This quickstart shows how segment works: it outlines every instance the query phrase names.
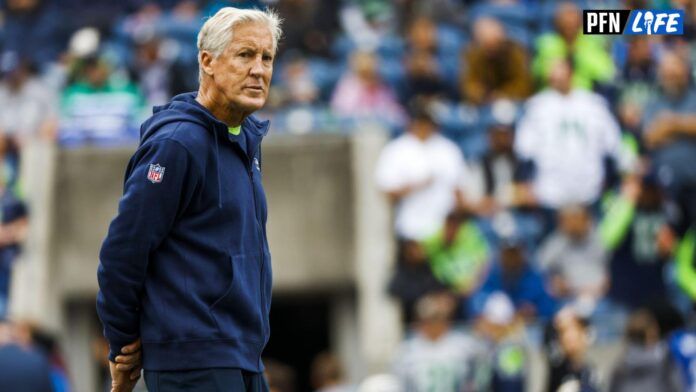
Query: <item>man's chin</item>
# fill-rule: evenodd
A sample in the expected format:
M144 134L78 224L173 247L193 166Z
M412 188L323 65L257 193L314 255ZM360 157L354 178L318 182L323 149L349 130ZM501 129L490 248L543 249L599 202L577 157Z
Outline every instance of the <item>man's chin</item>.
M235 107L247 113L252 113L260 109L264 106L266 99L264 98L245 98L247 99L242 99L234 103Z

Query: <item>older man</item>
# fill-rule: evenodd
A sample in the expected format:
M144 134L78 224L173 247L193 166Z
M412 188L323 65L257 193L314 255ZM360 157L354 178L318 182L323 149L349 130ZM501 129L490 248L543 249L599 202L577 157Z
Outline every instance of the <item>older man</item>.
M279 18L273 12L228 8L221 10L205 23L198 35L200 86L199 92L179 95L168 104L154 109L154 115L142 125L140 146L131 159L127 169L123 196L100 253L98 310L110 348L109 355L114 391L130 391L143 367L149 391L264 391L268 389L262 375L261 354L269 338L269 314L271 291L271 267L265 227L267 211L260 170L260 142L270 126L250 115L263 106L268 95L274 59L281 30Z

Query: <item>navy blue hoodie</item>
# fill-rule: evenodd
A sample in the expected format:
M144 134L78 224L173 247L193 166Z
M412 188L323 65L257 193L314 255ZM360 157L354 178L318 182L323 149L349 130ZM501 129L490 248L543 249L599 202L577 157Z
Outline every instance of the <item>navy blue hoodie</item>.
M143 368L154 371L228 367L257 372L264 371L260 357L269 337L268 317L271 297L271 263L265 228L267 212L260 170L260 143L268 128L268 122L261 122L250 115L242 122L240 135L230 135L228 128L195 100L195 93L177 95L169 104L154 109L154 115L142 125L140 145L128 164L125 178L124 193L101 250L98 277L100 289L97 299L97 310L111 348L109 358L113 360L123 346L141 337L143 346Z

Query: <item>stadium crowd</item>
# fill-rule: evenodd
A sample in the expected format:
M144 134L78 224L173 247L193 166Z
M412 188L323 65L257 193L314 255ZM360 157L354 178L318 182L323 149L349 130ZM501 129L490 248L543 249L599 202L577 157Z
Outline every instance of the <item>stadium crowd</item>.
M260 116L271 119L274 133L352 132L378 124L392 135L375 168L375 184L393 204L397 258L388 291L402 302L409 335L394 356L391 377L367 380L357 390L454 391L524 391L530 350L542 348L548 360L547 391L574 385L583 391L598 390L603 382L585 356L591 343L624 340L627 348L609 384L612 391L676 391L696 388L696 330L690 329L696 297L696 106L696 2L685 0L592 0L568 2L536 0L329 0L125 0L6 0L2 2L0 75L0 313L5 314L11 265L28 230L19 169L21 147L36 140L59 143L62 147L134 145L140 124L154 105L161 105L177 94L198 89L196 35L206 16L225 6L275 8L286 21L269 101ZM686 10L684 36L583 36L582 8L625 8ZM325 352L314 361L312 383L323 392L348 390L336 359ZM291 368L273 362L267 367L272 391L292 391ZM69 389L58 351L44 350L51 358L54 385ZM29 345L30 338L6 338L0 351Z

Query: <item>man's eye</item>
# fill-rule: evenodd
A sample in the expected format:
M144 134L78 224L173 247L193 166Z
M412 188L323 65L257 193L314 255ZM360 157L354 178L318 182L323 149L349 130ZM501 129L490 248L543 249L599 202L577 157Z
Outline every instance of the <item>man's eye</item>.
M269 55L264 55L263 58L264 61L272 61L273 57Z
M250 53L248 52L243 52L238 55L241 57L246 58L250 57Z

